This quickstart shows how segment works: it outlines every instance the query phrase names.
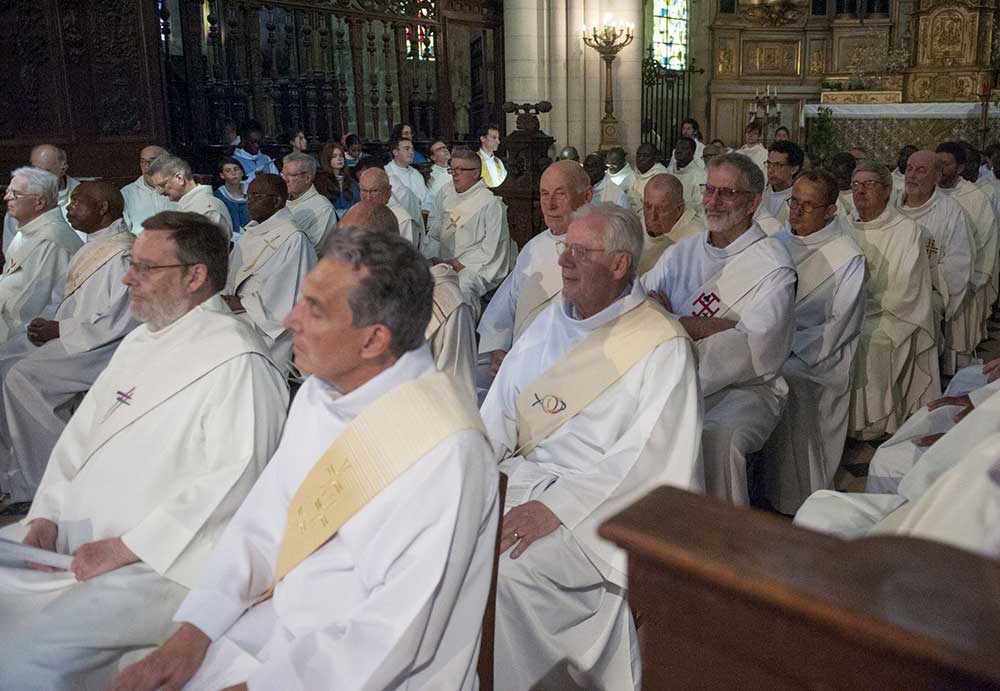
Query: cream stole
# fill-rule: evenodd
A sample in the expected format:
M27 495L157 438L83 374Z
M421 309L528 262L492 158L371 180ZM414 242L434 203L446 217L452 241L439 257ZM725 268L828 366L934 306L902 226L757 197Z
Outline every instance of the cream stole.
M436 372L401 384L375 400L348 425L306 475L289 504L285 532L280 549L275 576L275 584L327 541L353 516L381 491L446 438L463 430L477 430L485 436L485 429L477 410L468 404L467 398L448 375Z
M425 331L425 338L430 341L448 318L465 302L459 286L458 274L447 264L437 264L431 268L431 273L434 280L434 286L431 318Z
M863 255L856 243L847 237L840 236L818 248L796 267L798 279L796 303L800 303L816 289L850 262L854 257Z
M120 231L100 241L85 244L73 257L70 264L64 294L64 300L76 291L89 278L109 261L123 252L128 251L132 247L135 237L128 229L124 222L116 221L121 223Z
M442 243L450 241L451 237L495 197L487 186L483 185L463 193L456 196L458 202L448 213L448 222L442 230L440 239Z
M694 293L697 297L691 303L691 316L706 316L739 320L740 316L736 308L740 301L749 294L765 275L774 269L771 264L763 265L757 264L762 238L750 245L729 262L718 272L701 285Z
M235 275L231 288L232 294L236 295L240 285L250 277L275 255L278 249L297 232L301 232L295 223L291 211L286 208L278 211L270 218L261 223L248 224L239 240L242 263Z
M516 455L525 455L588 405L629 371L631 367L661 344L674 338L687 336L674 319L652 300L648 299L616 319L592 332L567 352L548 369L522 389L515 402L518 434Z
M517 339L538 315L554 301L561 294L562 288L561 271L557 263L555 266L545 267L549 270L541 270L531 274L526 277L519 293L515 309L513 340Z

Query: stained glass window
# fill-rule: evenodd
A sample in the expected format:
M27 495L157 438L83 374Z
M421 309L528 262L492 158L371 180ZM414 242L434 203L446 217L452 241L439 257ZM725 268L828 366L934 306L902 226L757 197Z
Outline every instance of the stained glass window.
M432 28L422 25L406 26L406 45L407 53L406 57L411 60L429 61L430 62L435 61L435 36ZM416 33L414 36L414 29Z
M687 66L688 54L688 19L689 13L688 0L654 0L652 21L654 57L665 67L671 69L683 69Z

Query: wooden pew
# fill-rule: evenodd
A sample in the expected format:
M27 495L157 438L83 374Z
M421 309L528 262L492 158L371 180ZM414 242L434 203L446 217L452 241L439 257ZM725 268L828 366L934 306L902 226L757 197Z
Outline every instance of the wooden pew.
M642 627L643 689L797 690L806 689L865 691L872 689L1000 689L1000 562L925 540L888 536L846 541L799 528L779 517L671 488L660 488L601 526L601 534L629 552L630 600Z

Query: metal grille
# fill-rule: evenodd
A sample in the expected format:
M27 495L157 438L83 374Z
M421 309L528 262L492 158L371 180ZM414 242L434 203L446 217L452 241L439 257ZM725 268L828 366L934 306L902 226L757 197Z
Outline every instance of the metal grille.
M690 116L691 88L691 73L704 71L690 68L679 70L673 70L663 67L653 56L653 47L648 49L649 56L643 61L642 82L642 128L641 141L653 143L664 158L668 158L679 135L681 121Z

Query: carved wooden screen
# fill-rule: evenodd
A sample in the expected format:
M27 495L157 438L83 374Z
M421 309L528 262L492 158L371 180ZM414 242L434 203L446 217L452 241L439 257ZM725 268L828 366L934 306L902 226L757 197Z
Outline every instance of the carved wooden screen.
M499 105L503 102L502 3L422 0L159 0L167 81L172 146L181 151L220 140L223 121L254 119L262 123L267 134L282 143L285 130L299 127L315 145L354 131L367 141L386 140L394 123L407 121L415 128L418 139L441 135L451 139L466 137L476 124L499 118Z

